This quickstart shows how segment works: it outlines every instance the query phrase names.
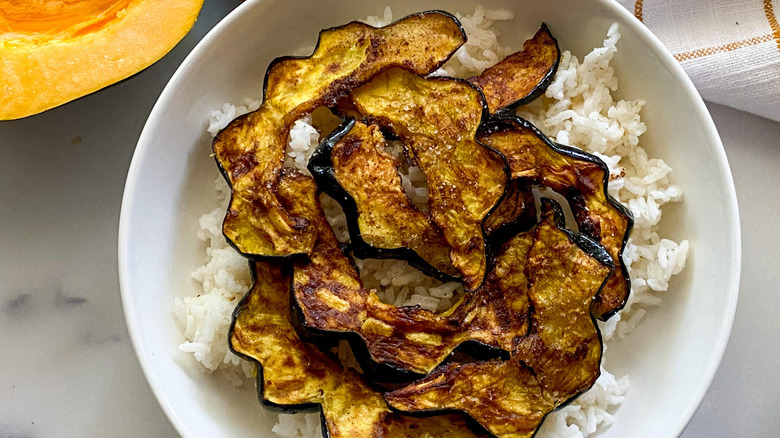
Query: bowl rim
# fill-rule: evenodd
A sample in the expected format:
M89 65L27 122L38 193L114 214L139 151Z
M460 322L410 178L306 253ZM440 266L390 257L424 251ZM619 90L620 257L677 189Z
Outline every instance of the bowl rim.
M141 328L138 321L134 299L129 287L129 224L143 157L150 151L152 135L160 119L160 114L172 97L176 84L189 68L209 47L226 34L243 14L260 4L263 0L247 0L230 12L199 41L170 78L151 111L141 133L128 171L121 205L118 235L118 267L120 291L124 315L131 341L144 375L156 398L172 425L181 436L190 436L190 430L178 415L165 392L146 353L145 343L140 334ZM693 104L697 118L704 122L706 140L714 146L717 162L729 177L725 182L728 196L724 201L725 209L734 225L730 238L734 254L734 272L728 287L730 292L717 337L716 348L704 368L704 372L693 394L693 402L677 413L671 429L677 437L682 433L699 407L713 380L724 355L733 324L738 300L741 271L741 229L737 198L733 178L726 154L716 127L703 100L685 71L661 42L647 27L625 8L614 0L594 0L622 19L631 32L636 32L679 82L689 101Z

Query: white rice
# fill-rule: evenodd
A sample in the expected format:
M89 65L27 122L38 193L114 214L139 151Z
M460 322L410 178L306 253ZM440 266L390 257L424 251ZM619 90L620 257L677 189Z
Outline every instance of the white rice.
M689 247L687 241L677 242L659 236L657 231L663 204L680 200L683 192L669 181L670 167L661 160L648 157L638 140L646 129L639 116L644 101L614 101L612 95L619 85L610 64L620 35L617 25L612 25L603 44L584 57L581 62L567 51L563 53L557 74L544 96L519 112L557 142L574 146L595 154L608 164L612 176L608 191L631 210L636 221L623 256L632 280L632 292L625 309L605 323L600 324L606 352L611 339L623 337L637 325L650 307L658 305L661 299L657 292L667 291L669 279L683 268ZM219 177L212 211L200 218L199 238L206 242L206 262L192 275L202 286L202 290L194 291L195 296L176 299L173 312L186 340L179 348L192 354L203 370L217 373L237 385L253 379L254 366L228 352L226 335L234 307L250 286L250 276L246 261L227 244L221 232L221 224L229 196L228 185ZM458 283L445 284L423 275L403 261L387 260L356 260L365 286L377 290L382 300L395 305L418 305L430 310L447 309L462 289ZM586 437L615 422L614 413L622 402L629 385L628 376L617 378L602 367L602 373L593 388L569 405L549 415L537 437ZM465 77L477 74L512 52L499 44L498 36L491 28L494 21L512 19L510 11L490 11L478 6L472 15L459 17L470 39L437 74ZM305 117L293 125L285 165L303 170L320 134L311 126L311 117ZM281 437L320 437L318 414L281 415L273 431ZM212 112L208 130L213 136L235 117L259 107L260 101L247 99L242 106L226 105ZM427 193L424 174L413 166L402 170L404 188L416 204L424 206ZM338 204L325 194L320 197L330 223L341 241L348 241L346 221ZM366 22L376 27L392 22L392 12L388 6L381 17L369 17ZM390 146L390 151L399 154L398 144Z
M221 177L217 182L214 198L215 209L199 219L200 230L197 237L206 242L206 262L192 274L193 278L201 284L201 290L196 291L196 295L174 300L174 315L182 330L185 342L179 346L180 350L192 353L194 357L203 368L211 372L219 370L219 374L235 384L240 385L247 378L252 376L254 364L241 359L228 350L226 338L233 310L240 299L251 287L251 278L246 259L229 246L221 232L221 225L230 194L230 189Z

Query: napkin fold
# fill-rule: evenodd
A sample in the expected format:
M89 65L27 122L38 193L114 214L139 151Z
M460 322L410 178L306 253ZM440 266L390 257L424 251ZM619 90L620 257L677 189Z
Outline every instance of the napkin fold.
M616 0L640 20L658 37L681 64L705 100L729 106L756 114L780 122L780 25L777 20L780 13L780 0Z

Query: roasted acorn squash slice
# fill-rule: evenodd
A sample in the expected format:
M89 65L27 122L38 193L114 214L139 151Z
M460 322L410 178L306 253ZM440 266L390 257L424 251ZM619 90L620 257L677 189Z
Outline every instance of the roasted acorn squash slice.
M385 398L390 407L406 414L425 415L436 415L441 412L456 411L463 412L472 418L495 437L504 438L525 438L533 436L547 414L557 407L548 393L544 390L532 371L520 362L492 360L488 361L463 364L453 363L443 366L421 380L403 388L385 394Z
M391 408L407 413L428 414L454 410L466 413L492 434L500 438L531 437L549 412L591 387L599 375L599 364L602 350L599 332L590 312L592 301L612 270L611 258L605 249L589 238L563 229L563 213L552 201L543 199L543 219L534 232L533 244L527 259L531 323L528 335L513 341L514 346L510 359L461 364L453 363L443 366L419 381L384 395Z
M353 370L345 371L337 360L324 353L316 346L305 343L298 338L289 318L289 292L290 276L281 266L261 262L254 263L253 272L255 282L252 288L236 309L230 333L230 347L239 356L259 362L257 385L259 399L264 405L286 411L296 411L321 409L325 436L337 437L376 436L386 414L387 409L380 395L374 390Z
M21 118L42 112L98 90L137 73L160 59L184 37L195 22L203 0L125 0L57 1L4 1L0 2L0 76L3 90L0 94L0 120Z
M479 90L465 81L448 78L424 78L404 69L396 68L382 73L365 85L352 91L350 98L355 108L364 118L383 127L403 141L408 159L419 166L427 178L429 194L428 201L429 213L433 221L441 230L450 247L450 258L454 266L461 274L461 280L468 289L474 290L482 284L487 270L487 255L483 223L503 198L509 178L505 160L498 152L479 143L475 137L486 111L484 98Z
M548 187L561 194L568 200L580 231L596 239L610 252L616 267L607 284L594 301L593 312L599 319L605 320L622 308L627 300L630 289L628 272L621 259L633 222L630 212L606 192L609 174L606 164L598 158L574 148L554 143L531 124L522 118L493 118L484 125L479 135L480 141L502 152L508 161L512 174L512 178L525 180L537 185Z
M309 162L309 169L321 188L341 204L347 218L351 247L354 255L361 258L382 258L389 257L405 259L425 272L443 279L453 279L458 276L449 258L450 248L441 231L432 221L428 215L415 207L404 191L399 170L401 162L385 151L386 141L376 125L369 126L350 119L330 134L314 152Z
M468 79L471 83L479 87L484 93L491 114L531 102L544 92L553 79L560 60L560 51L556 41L544 23L532 39L526 41L522 50L508 56L497 64L487 69L481 75Z
M534 372L541 385L559 404L591 387L599 375L602 346L599 330L591 314L591 305L614 268L613 260L606 249L588 236L572 232L564 228L563 214L558 204L543 197L542 202L543 222L536 228L534 243L529 255L527 267L530 287L528 293L531 309L531 327L528 335L519 342L512 353L513 357L529 366Z
M264 88L264 102L258 110L236 119L215 137L213 147L218 165L233 190L231 202L223 227L224 236L242 253L254 259L281 258L310 253L316 239L306 227L306 219L289 211L278 196L277 190L290 126L295 120L321 106L333 106L343 96L387 68L401 65L417 73L426 74L438 68L466 39L457 19L448 14L437 11L412 15L380 29L356 22L321 32L317 47L311 56L303 58L277 58L267 69Z

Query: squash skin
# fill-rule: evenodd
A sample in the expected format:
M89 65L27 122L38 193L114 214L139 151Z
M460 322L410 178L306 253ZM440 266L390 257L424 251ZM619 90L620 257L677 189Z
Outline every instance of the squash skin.
M146 68L164 56L189 32L199 13L203 0L134 0L129 3L121 16L102 29L68 38L34 42L35 38L14 38L0 39L0 76L3 80L4 93L0 93L0 120L18 119L45 111L91 93L128 77ZM139 43L139 35L143 35L143 41Z

